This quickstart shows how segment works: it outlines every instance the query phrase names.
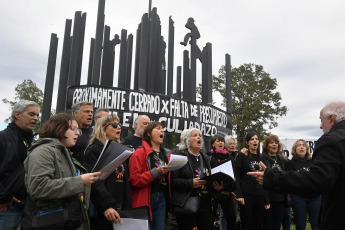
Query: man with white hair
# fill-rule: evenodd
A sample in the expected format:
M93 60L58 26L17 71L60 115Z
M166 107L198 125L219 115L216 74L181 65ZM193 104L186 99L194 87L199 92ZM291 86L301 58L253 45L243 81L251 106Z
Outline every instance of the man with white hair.
M324 133L318 140L315 147L313 157L313 163L308 171L304 170L288 172L274 171L260 164L266 170L263 172L250 172L247 174L255 176L258 182L263 184L264 188L281 192L281 191L303 195L318 194L322 194L322 204L319 217L319 230L338 229L344 228L345 213L344 209L345 205L345 118L345 102L341 101L336 101L328 104L320 111L320 115L321 123L320 127Z
M16 229L21 220L24 208L24 203L26 199L26 189L24 181L24 167L23 163L26 158L28 148L30 147L34 137L33 129L34 129L38 121L40 109L38 103L31 101L23 100L18 102L13 106L12 113L12 122L8 125L6 129L0 132L0 230L9 230Z
M134 121L134 127L135 133L131 136L124 138L124 145L129 145L136 149L142 146L142 140L144 132L145 129L150 122L150 118L148 116L144 115L140 115L136 117Z

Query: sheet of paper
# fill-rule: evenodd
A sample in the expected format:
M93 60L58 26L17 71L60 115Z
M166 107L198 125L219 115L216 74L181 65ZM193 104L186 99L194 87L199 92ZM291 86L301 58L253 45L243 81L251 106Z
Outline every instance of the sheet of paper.
M137 219L127 218L121 218L122 222L121 223L113 224L113 229L116 230L149 230L149 224L148 220Z
M188 159L186 156L177 155L173 154L170 155L170 160L168 164L171 168L170 167L169 171L174 171L182 167L187 163Z
M211 169L211 174L215 174L219 172L221 172L230 176L235 179L235 178L232 165L231 161L229 161L227 162L222 164L216 167Z
M133 152L131 151L126 150L122 153L116 158L107 165L102 169L101 170L101 174L99 177L99 179L104 180L112 173L114 172L116 168L120 166Z

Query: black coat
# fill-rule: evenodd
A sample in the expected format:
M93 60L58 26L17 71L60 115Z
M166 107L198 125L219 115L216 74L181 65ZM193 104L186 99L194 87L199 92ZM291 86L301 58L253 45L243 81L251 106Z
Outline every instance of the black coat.
M122 164L124 165L125 172L123 180L124 186L124 191L119 191L116 186L116 177L113 172L106 180L99 180L91 185L91 201L102 214L106 210L111 207L117 210L117 204L122 203L124 208L131 208L131 199L129 179L128 168L126 161ZM84 158L83 165L89 173L91 171L95 164L103 148L103 144L96 138L91 145L86 149ZM121 199L121 202L118 200Z
M316 194L321 193L322 197L322 204L320 212L320 230L333 229L340 229L344 226L345 214L344 208L345 206L345 120L335 124L331 130L323 135L316 143L313 156L313 163L307 172L303 170L291 172L278 172L266 169L264 176L264 187L268 189L274 189L277 191L283 191L291 193L305 194L309 195L314 193Z
M185 202L191 193L193 189L193 177L194 179L193 170L194 172L193 166L191 162L191 157L187 150L183 150L178 152L180 153L178 154L188 157L188 161L186 165L179 169L171 172L171 187L172 193L171 200L171 204L179 206L183 206ZM209 171L210 172L211 172L210 161L209 157L204 154L200 152L200 156L203 158L203 162L206 162L206 166Z
M0 132L0 204L6 203L12 200L13 196L20 200L24 202L26 197L26 189L24 181L24 167L23 163L27 156L27 150L30 146L34 136L32 131L30 130L25 131L21 129L13 122L8 125L6 129Z

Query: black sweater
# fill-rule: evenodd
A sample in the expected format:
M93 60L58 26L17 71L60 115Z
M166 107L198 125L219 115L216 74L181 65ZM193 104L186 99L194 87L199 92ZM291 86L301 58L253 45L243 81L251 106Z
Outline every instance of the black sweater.
M237 155L234 169L235 173L236 181L236 189L235 193L238 198L243 198L242 192L249 195L256 196L261 196L265 198L265 204L268 204L269 202L267 194L263 188L256 180L253 176L247 175L247 172L260 171L264 170L258 165L261 160L260 156L257 154L248 153L248 155L246 155L241 152Z

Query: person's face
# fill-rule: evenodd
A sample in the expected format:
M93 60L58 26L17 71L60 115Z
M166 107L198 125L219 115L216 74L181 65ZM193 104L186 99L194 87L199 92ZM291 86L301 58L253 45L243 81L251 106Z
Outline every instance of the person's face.
M155 145L159 145L163 143L164 139L164 130L162 126L159 125L154 128L149 136L151 137L151 141L152 145L155 144Z
M199 130L193 130L191 134L191 136L189 142L189 146L190 144L189 148L193 150L194 148L194 150L198 150L199 151L202 146L203 142L202 136Z
M82 105L80 111L76 111L75 110L74 115L78 121L78 124L79 122L81 128L87 128L91 125L93 116L93 107L89 105Z
M296 148L296 153L299 158L304 158L306 156L307 148L306 143L303 141L299 141Z
M143 116L139 119L138 123L136 123L134 124L135 128L135 133L141 137L143 136L144 132L145 129L150 122L150 120L148 116Z
M35 106L28 106L24 112L23 113L15 112L14 114L16 119L15 122L18 127L25 130L33 130L36 125L38 121L39 115L39 109Z
M335 123L335 119L334 115L330 115L329 117L325 118L323 115L323 110L321 110L320 114L320 118L321 122L320 129L322 129L324 133L328 132L333 126Z
M236 140L232 139L231 138L230 143L226 144L226 148L229 153L236 151L236 146L235 141Z
M224 148L224 141L217 138L214 142L213 145L213 147L217 150L223 150Z
M272 155L276 155L278 152L278 147L279 143L277 141L273 140L271 140L268 144L267 148L268 150L268 154Z
M102 117L110 115L108 114L110 113L105 111L101 111L96 114L95 115L94 119L95 123L96 123L98 119Z
M254 135L247 143L247 144L249 147L250 152L253 153L257 153L257 152L259 145L259 139L257 135Z
M119 140L121 135L121 127L118 120L115 120L108 124L107 124L104 130L107 139L115 141Z
M78 124L75 120L71 120L69 128L66 131L63 138L60 140L59 140L62 145L66 147L71 147L75 145L78 139L79 135L81 135L81 133L79 129Z

